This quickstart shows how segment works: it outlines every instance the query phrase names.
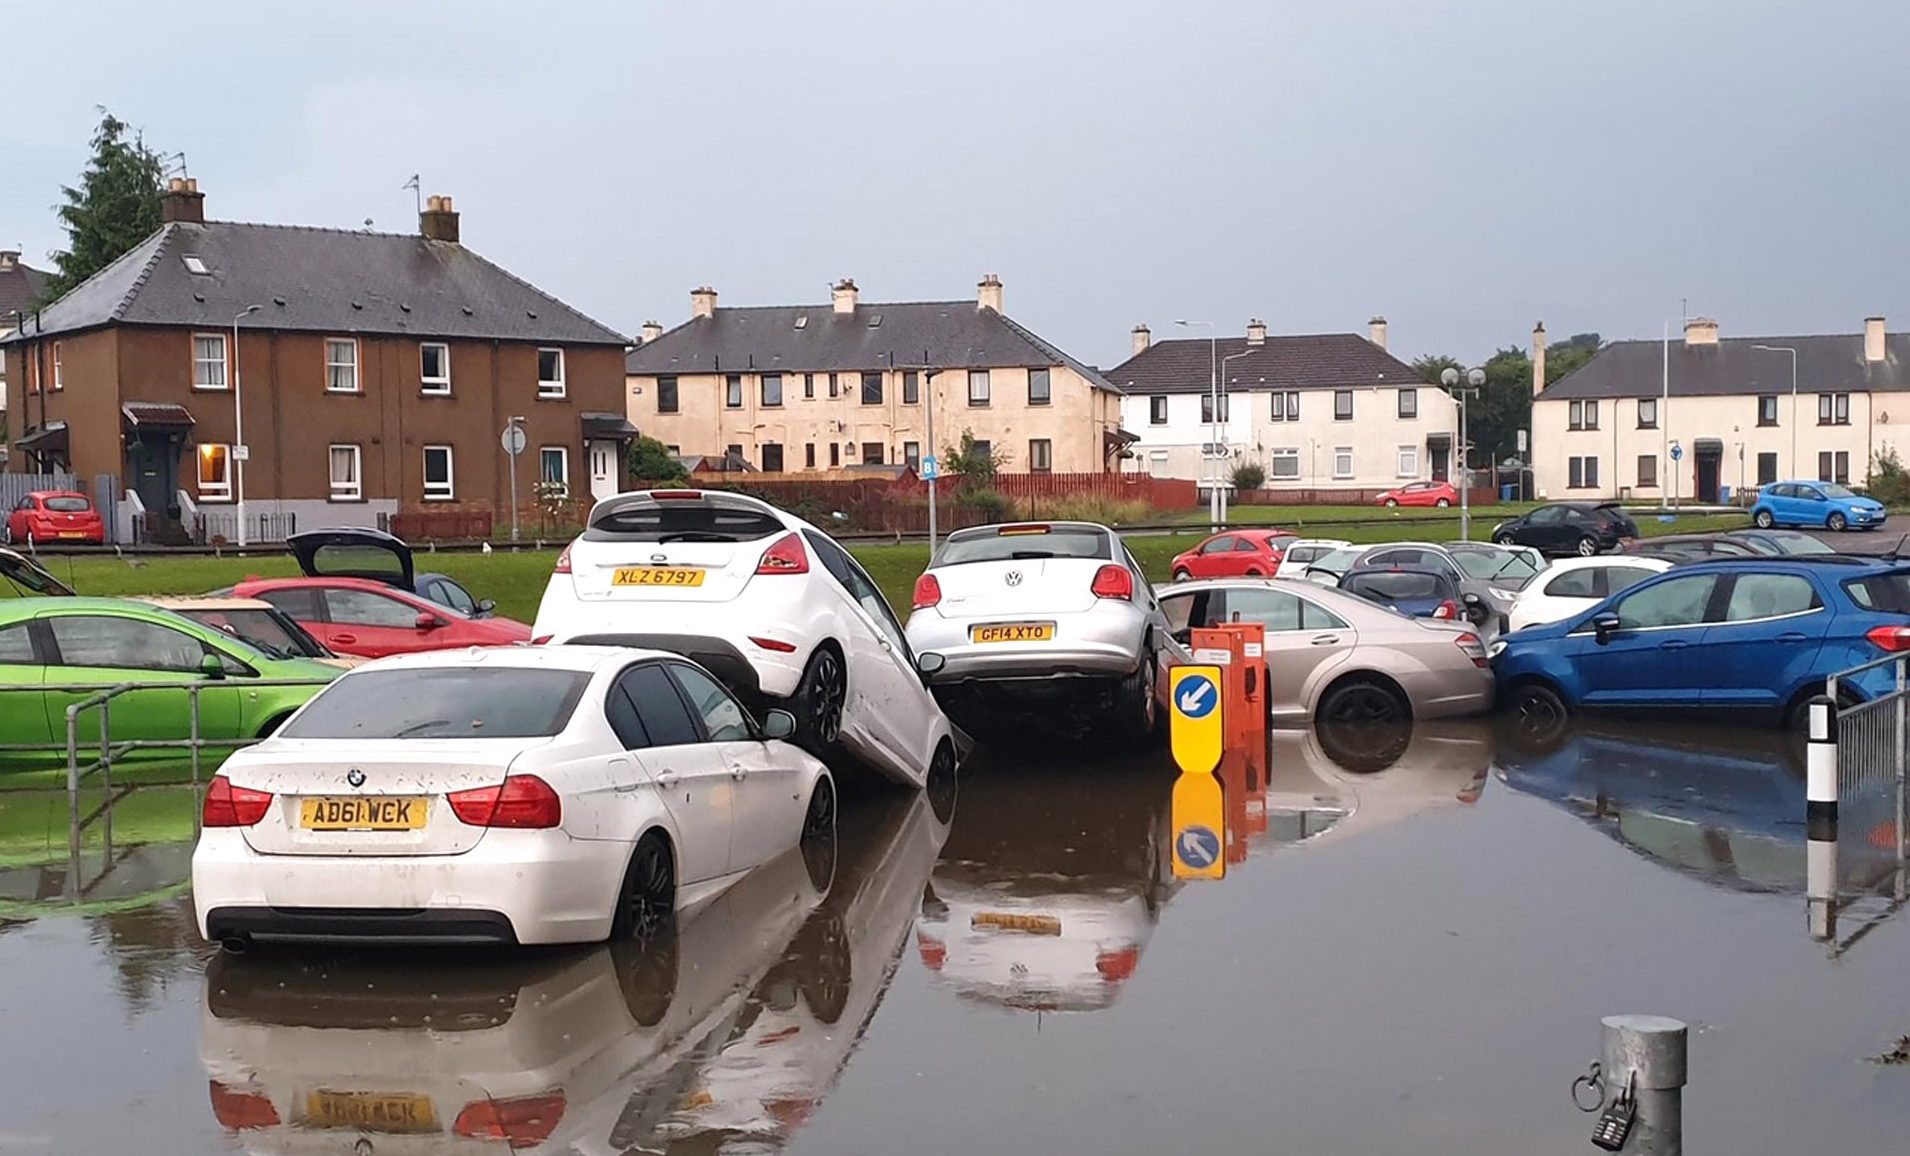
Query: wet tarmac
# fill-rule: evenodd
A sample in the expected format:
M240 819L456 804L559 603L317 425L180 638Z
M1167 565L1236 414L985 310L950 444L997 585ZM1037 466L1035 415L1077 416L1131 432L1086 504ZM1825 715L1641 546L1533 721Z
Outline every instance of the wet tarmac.
M1634 1011L1672 1015L1692 1024L1685 1129L1694 1151L1901 1152L1910 1128L1910 1066L1874 1062L1910 1031L1910 927L1885 894L1852 902L1828 941L1806 932L1803 779L1795 750L1768 735L1608 727L1516 740L1477 723L1444 723L1385 733L1275 732L1268 774L1230 777L1221 880L1176 878L1174 780L1163 753L978 753L955 795L846 799L833 856L793 854L755 873L657 947L483 953L217 952L194 934L179 845L153 835L71 865L63 854L0 863L0 1038L5 1040L0 1152L538 1153L1249 1152L1576 1153L1594 1150L1567 1091L1598 1051L1600 1016Z

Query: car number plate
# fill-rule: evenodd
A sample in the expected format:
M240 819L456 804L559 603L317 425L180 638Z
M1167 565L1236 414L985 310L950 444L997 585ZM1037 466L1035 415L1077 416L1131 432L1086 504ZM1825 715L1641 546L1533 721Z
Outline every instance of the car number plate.
M319 1090L307 1094L305 1122L310 1127L330 1129L351 1129L368 1132L390 1134L435 1132L439 1130L431 1100L426 1096L338 1092Z
M980 912L971 917L971 927L989 927L1001 930L1015 931L1038 935L1057 936L1061 934L1061 922L1057 917L1046 915L1034 915L988 912Z
M300 826L308 830L415 830L425 827L427 807L425 798L406 796L353 796L349 797L310 797L302 799L300 805Z
M1001 624L980 625L971 627L971 639L977 643L1049 641L1055 637L1055 623L1005 623Z
M60 531L58 536L62 538L80 538L85 536L83 531L72 530L74 531Z
M656 586L699 587L703 584L705 571L697 568L639 567L625 567L614 570L612 580L612 586Z

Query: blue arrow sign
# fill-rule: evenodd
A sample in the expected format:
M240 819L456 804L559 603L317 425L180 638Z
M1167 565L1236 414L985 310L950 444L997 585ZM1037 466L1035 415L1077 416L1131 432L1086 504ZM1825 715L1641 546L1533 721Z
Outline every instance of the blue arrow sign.
M1191 825L1179 831L1175 843L1175 853L1187 867L1198 870L1211 867L1219 861L1221 850L1221 839L1211 828L1200 825Z
M1219 700L1218 689L1212 680L1203 675L1196 675L1184 679L1176 689L1174 704L1180 713L1191 719L1204 718L1214 710Z
M1670 456L1675 461L1681 460L1683 453L1682 446L1674 442L1670 448Z

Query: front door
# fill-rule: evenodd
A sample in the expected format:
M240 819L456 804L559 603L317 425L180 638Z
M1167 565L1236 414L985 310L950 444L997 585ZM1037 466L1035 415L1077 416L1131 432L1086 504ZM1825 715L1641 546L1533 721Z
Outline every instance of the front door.
M1440 442L1436 443L1429 441L1428 446L1431 469L1431 478L1435 481L1447 481L1449 476L1449 443Z
M700 722L708 745L715 750L729 774L734 793L729 858L730 873L755 868L789 847L800 826L806 799L799 795L795 761L772 754L767 743L758 738L742 705L717 681L699 669L673 661L665 664Z
M619 493L620 459L619 444L611 440L592 440L587 442L587 457L592 499L599 501Z
M162 434L137 435L127 448L127 467L132 479L132 487L148 511L170 516L169 512L176 504L178 465L178 445L170 435Z
M1722 450L1700 449L1695 456L1696 464L1695 496L1700 503L1716 503L1719 499L1719 484Z
M732 836L738 815L736 786L718 744L705 741L703 728L662 664L650 661L628 669L619 679L644 733L645 746L631 752L657 790L659 798L678 826L677 854L679 883L693 885L722 877L730 872Z

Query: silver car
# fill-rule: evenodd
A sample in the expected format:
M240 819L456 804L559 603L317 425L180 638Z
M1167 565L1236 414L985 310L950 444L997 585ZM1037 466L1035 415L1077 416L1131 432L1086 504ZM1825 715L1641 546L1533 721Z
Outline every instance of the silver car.
M1449 717L1485 712L1493 702L1493 678L1480 634L1471 626L1405 617L1349 593L1312 582L1277 579L1214 579L1179 584L1163 590L1159 598L1174 639L1184 642L1192 628L1237 620L1262 623L1266 630L1270 722L1290 724L1376 722Z
M1025 690L1035 683L1092 681L1109 693L1109 705L1127 730L1150 733L1157 722L1154 657L1167 632L1156 594L1117 534L1105 526L1084 522L993 524L954 532L937 550L928 569L917 581L905 636L914 651L941 655L945 663L931 678L937 690L965 683L1012 683Z

